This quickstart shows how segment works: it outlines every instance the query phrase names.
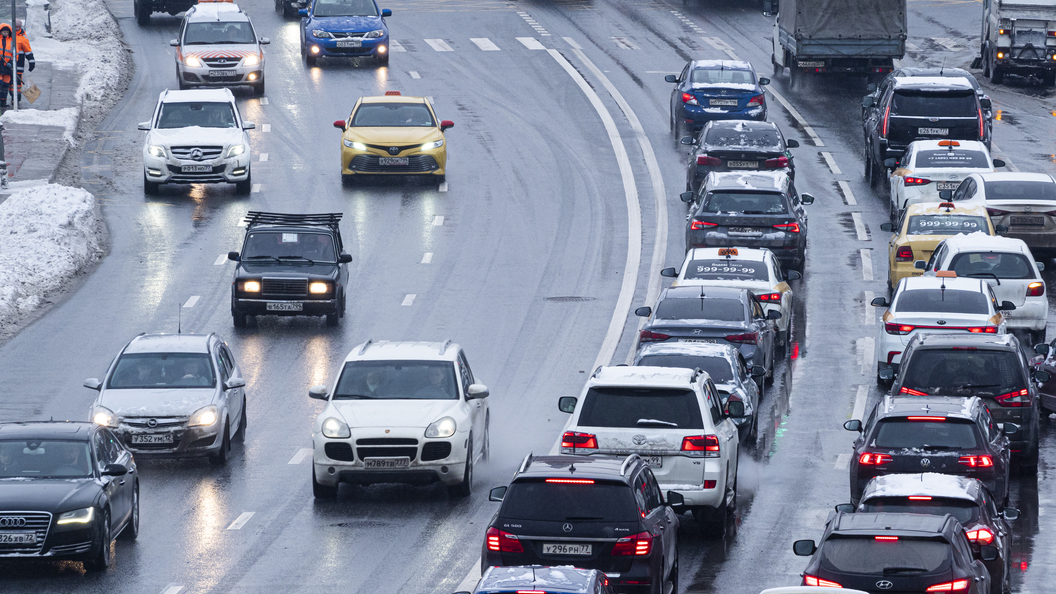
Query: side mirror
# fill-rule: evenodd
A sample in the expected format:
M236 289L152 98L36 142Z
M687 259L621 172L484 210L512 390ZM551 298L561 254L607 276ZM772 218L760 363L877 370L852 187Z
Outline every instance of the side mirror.
M489 396L490 392L486 385L477 383L469 385L466 391L466 395L467 399L481 399Z
M883 163L885 167L892 169L897 167L899 163L898 159L893 158L885 159Z
M179 46L179 42L178 39L172 39L169 41L169 45L173 47L177 47Z
M1010 301L1002 301L999 308L1002 311L1014 311L1016 308L1015 304Z
M446 130L451 128L455 125L453 121L449 120L442 120L440 126L440 128L441 132L446 131Z
M753 365L750 370L750 375L755 378L762 377L766 375L766 371L765 367L758 365Z
M242 129L245 130L254 130L256 127L254 122L243 121Z
M871 306L878 307L888 307L889 303L886 297L875 297L870 303Z
M1043 383L1048 382L1051 378L1051 374L1045 371L1039 370L1033 371L1033 377L1036 382Z
M998 549L991 545L981 545L980 548L980 560L987 562L996 560L998 557Z
M844 429L848 431L861 432L862 430L862 424L861 420L857 419L852 419L847 421L843 425Z
M798 148L801 146L800 145L797 140L791 139L787 140L786 141L786 148Z
M651 307L646 306L644 307L640 307L634 310L635 315L639 317L649 317L652 312Z
M845 503L843 504L839 504L835 506L835 511L838 513L855 513L856 510L854 505L850 503Z
M326 400L328 396L328 388L324 385L315 385L309 388L309 398L315 399Z
M798 540L793 543L793 551L796 556L811 556L816 552L817 548L813 540Z
M867 86L867 90L869 93L873 93L876 91L877 85L874 83L869 83Z
M673 491L668 491L666 494L665 504L672 507L682 507L685 503L684 496L680 493Z
M261 45L269 45L270 43L270 38L265 37L261 37L258 41Z
M662 277L675 278L678 276L678 270L673 267L668 268L663 268L660 273Z
M1045 267L1045 263L1036 260L1035 264L1036 268L1040 271L1044 271Z
M881 224L881 230L887 232L893 232L894 230L894 224L889 222L885 222Z
M298 15L302 17L306 17L309 16L307 8L303 8L305 9L299 9L298 11Z
M87 388L97 391L101 389L101 383L99 379L95 378L89 378L84 381L82 385Z
M927 262L923 260L918 260L914 261L914 269L921 270L926 270L927 264Z
M1000 224L994 226L995 230L996 233L1000 234L1004 234L1008 232L1009 228L1007 225L1000 225Z
M995 168L1005 167L1006 166L1006 162L1004 160L1000 159L993 159L993 164Z
M769 310L767 313L767 320L777 320L782 317L782 313L777 310Z
M489 501L498 502L502 501L508 489L506 486L502 486L491 489L489 493Z
M150 123L149 121L147 122L142 122L137 125L138 130L143 131L149 131L150 129Z
M805 205L809 205L814 203L815 197L810 194L804 193L800 195L801 202Z
M558 407L561 412L572 414L573 413L577 404L578 400L576 397L559 397Z
M1014 436L1019 433L1020 429L1020 425L1010 422L1004 422L1001 427L1002 434L1010 438Z
M685 136L680 139L680 144L685 145L695 145L696 143L694 137L690 136Z
M230 251L227 256L228 260L235 261L239 261L240 254L236 251Z
M392 13L391 9L382 9L382 13L381 16L384 17L391 17Z
M675 75L670 74L665 76L665 82L672 83L677 83L678 79L676 75Z
M727 403L727 413L729 418L736 419L745 418L745 409L744 402L732 400Z
M761 86L769 85L771 81L770 80L769 78L761 77L758 80L758 84Z
M1020 515L1020 511L1015 508L1006 507L1003 512L1002 515L1006 520L1013 521L1018 519Z
M129 470L125 465L121 464L112 463L105 466L101 473L102 476L123 476L127 474Z
M802 276L797 270L791 270L786 273L786 280L798 280L802 278Z
M953 190L940 190L939 193L940 199L944 201L948 201L952 200Z
M680 198L682 202L688 203L692 203L694 201L695 195L693 191L688 191L680 194Z
M339 255L338 262L341 263L348 263L352 262L352 258L351 254L343 253Z
M333 125L334 127L343 130L347 129L346 128L346 124L345 120L336 120L338 121L334 121Z
M895 375L894 369L890 368L881 369L878 373L878 377L882 380L886 382L890 382L894 379Z
M863 108L872 108L875 104L875 99L872 95L864 96L861 103Z
M984 96L979 99L980 107L985 110L992 109L992 101L990 97Z
M228 381L224 382L224 386L225 390L228 390L245 387L246 383L244 379L239 377L231 378Z
M1033 349L1037 354L1047 356L1050 352L1050 345L1043 343L1038 344L1034 345Z

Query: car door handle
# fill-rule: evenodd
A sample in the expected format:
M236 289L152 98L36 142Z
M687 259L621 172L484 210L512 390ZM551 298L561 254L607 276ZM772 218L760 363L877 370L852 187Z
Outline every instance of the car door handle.
M123 480L120 480L119 485L123 485L125 484L125 480L121 479Z

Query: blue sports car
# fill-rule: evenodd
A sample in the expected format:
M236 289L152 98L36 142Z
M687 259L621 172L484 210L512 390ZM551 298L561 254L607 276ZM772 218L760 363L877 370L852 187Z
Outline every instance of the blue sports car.
M381 65L387 64L389 60L389 33L383 17L391 17L391 9L380 10L374 0L315 0L305 9L301 9L301 48L307 66L313 66L319 57L372 57Z
M689 62L679 75L667 75L665 81L677 84L671 95L671 129L677 140L687 135L695 136L708 121L724 119L753 120L765 121L767 116L767 107L762 86L770 83L769 79L757 77L755 70L749 62L721 60L698 60Z

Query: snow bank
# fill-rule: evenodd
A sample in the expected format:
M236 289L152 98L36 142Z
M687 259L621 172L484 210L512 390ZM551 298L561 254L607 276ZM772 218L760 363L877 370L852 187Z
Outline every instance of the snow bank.
M66 141L72 143L72 137L78 125L79 109L74 107L69 107L57 110L40 110L28 108L21 109L17 112L12 110L4 113L0 118L3 123L25 124L64 127L66 131L65 136Z
M94 196L82 189L50 184L28 189L14 194L0 205L0 331L6 330L21 318L41 306L72 277L99 258L101 254Z

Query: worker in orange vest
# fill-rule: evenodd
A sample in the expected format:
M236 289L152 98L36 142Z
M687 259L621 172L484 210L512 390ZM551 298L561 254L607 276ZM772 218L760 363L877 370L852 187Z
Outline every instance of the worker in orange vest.
M7 106L7 100L11 87L12 78L15 72L17 57L17 52L10 25L3 22L0 26L0 111L6 110Z
M35 70L35 59L33 55L33 51L23 26L23 21L20 19L16 19L15 24L16 28L17 72L17 100L21 103L21 96L23 81L23 75L28 61L29 72Z

